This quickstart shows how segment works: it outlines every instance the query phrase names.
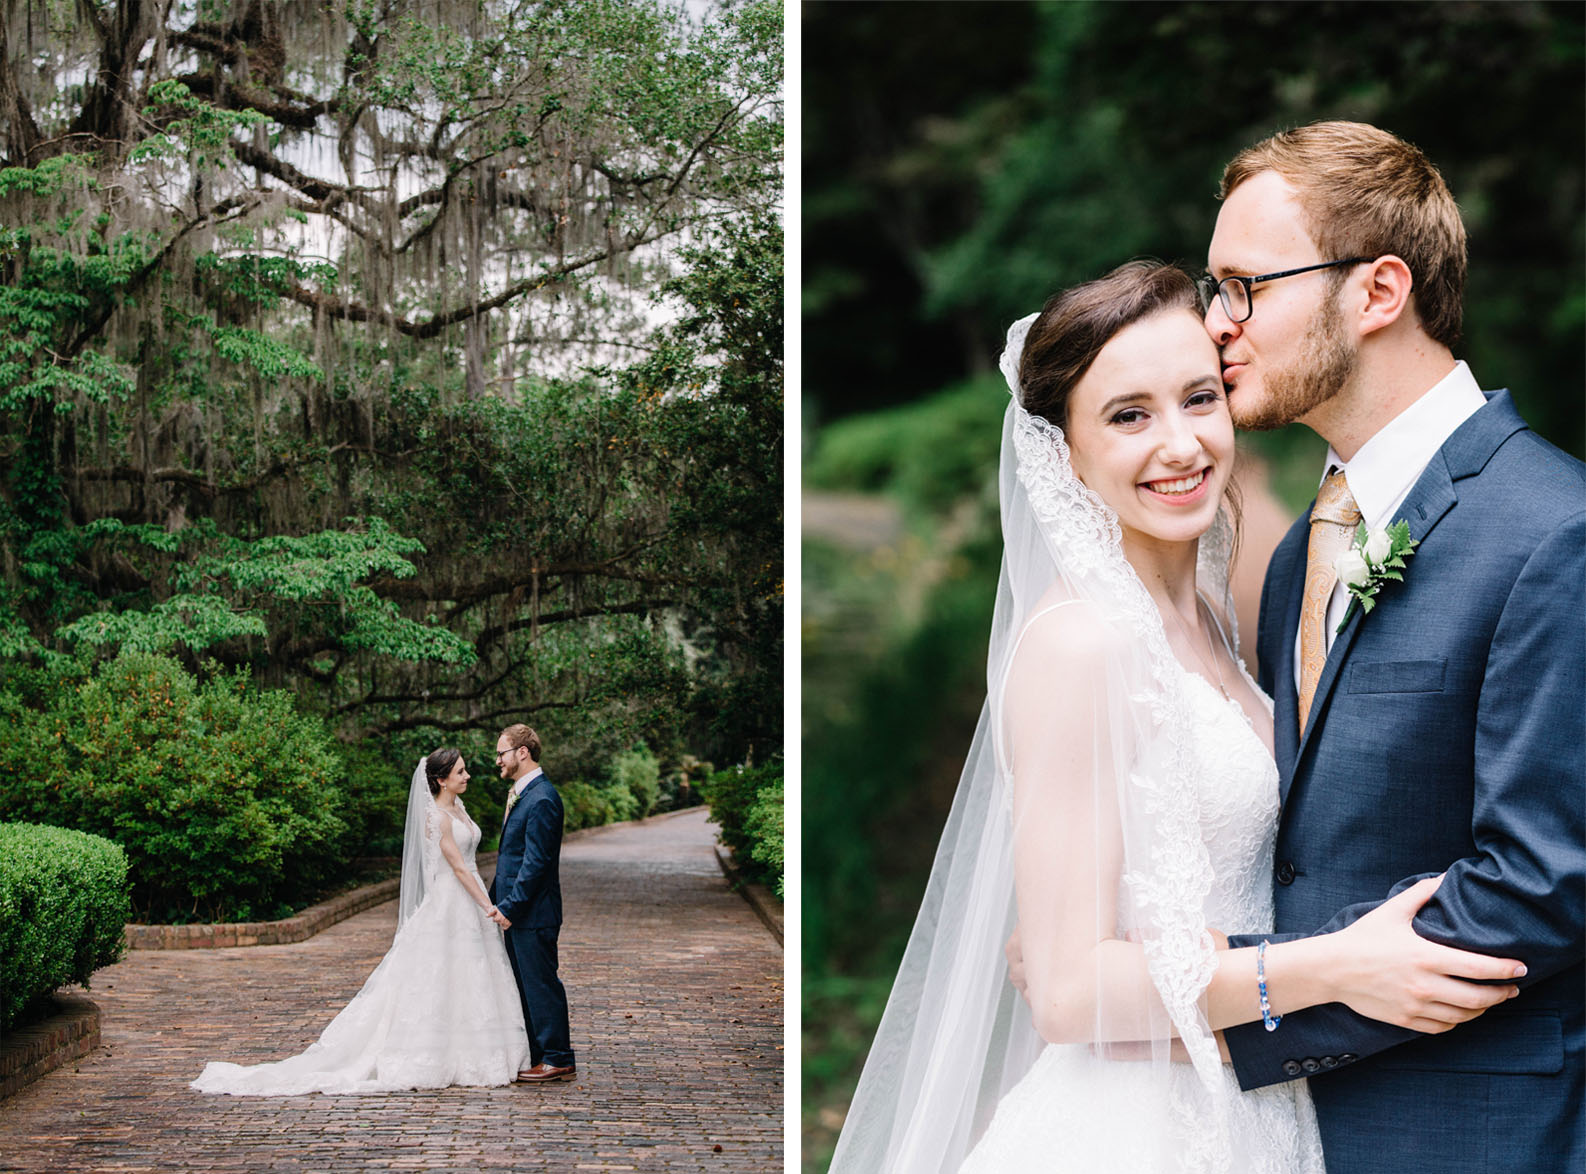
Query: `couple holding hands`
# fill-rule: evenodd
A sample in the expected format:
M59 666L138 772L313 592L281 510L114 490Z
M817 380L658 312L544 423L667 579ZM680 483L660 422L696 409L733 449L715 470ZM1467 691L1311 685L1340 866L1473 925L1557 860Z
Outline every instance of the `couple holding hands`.
M460 801L470 777L459 750L443 747L420 761L412 776L405 827L397 931L390 949L358 993L305 1052L285 1060L249 1066L212 1062L191 1085L200 1092L284 1096L313 1092L358 1093L466 1085L562 1082L577 1077L565 992L558 976L557 944L562 920L559 859L564 817L561 799L539 765L541 743L534 730L518 723L500 733L495 760L502 778L510 781L495 875L488 892L474 863L482 833Z

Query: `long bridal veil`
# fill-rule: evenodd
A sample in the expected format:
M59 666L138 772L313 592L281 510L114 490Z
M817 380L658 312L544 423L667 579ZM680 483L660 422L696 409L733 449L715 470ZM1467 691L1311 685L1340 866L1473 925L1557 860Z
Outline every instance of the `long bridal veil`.
M1182 682L1155 605L1123 556L1117 516L1075 477L1061 429L1026 412L1019 402L1018 363L1033 315L1011 326L1001 365L1013 397L1005 415L999 473L1004 550L987 663L988 693L914 928L830 1167L834 1174L955 1171L985 1128L1000 1099L1029 1069L1044 1046L1023 1000L1010 983L1003 947L1016 923L1015 846L1027 853L1058 842L1052 817L1091 836L1101 867L1089 891L1020 896L1062 902L1095 919L1097 936L1141 943L1155 996L1122 1038L1106 989L1098 994L1093 1039L1127 1041L1133 1076L1159 1079L1186 1170L1224 1170L1231 1165L1225 1083L1216 1043L1197 1002L1212 974L1214 947L1202 913L1212 877L1186 758L1190 719ZM1048 715L1071 737L1074 768L1059 794L1011 759L1013 709L1009 678L1031 624L1057 609L1067 609L1066 623L1099 634L1085 663L1083 705ZM1201 543L1201 585L1225 604L1231 529L1223 514ZM1174 1038L1179 1039L1197 1080L1170 1080ZM1072 684L1073 664L1037 665L1033 679ZM1063 965L1065 960L1030 957L1027 965ZM1016 680L1032 680L1023 663Z

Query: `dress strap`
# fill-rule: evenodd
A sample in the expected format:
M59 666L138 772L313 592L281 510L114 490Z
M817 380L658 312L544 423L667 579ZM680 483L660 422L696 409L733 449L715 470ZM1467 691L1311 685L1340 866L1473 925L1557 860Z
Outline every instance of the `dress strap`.
M1225 647L1233 661L1238 664L1239 658L1230 641L1221 619L1216 610L1206 598L1197 590L1197 598L1203 606L1212 620Z
M1007 662L1010 670L1013 663L1016 659L1019 648L1025 636L1040 618L1062 607L1081 602L1076 599L1068 599L1056 602L1038 610L1027 619L1016 640L1009 654Z

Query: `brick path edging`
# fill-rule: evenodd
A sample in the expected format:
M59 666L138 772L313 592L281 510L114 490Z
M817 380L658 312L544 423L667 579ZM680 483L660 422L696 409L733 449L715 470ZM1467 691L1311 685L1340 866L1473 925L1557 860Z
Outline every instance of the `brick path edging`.
M400 884L398 877L356 889L310 907L287 919L265 922L175 925L127 924L123 931L129 949L188 949L290 944L300 942L347 918L398 896ZM639 820L608 824L564 833L564 843L632 823L648 823L697 812L697 806ZM476 858L480 872L486 872L495 863L496 853L485 853ZM773 930L781 942L780 926Z
M740 892L762 922L772 934L779 945L783 945L783 903L767 888L757 883L745 880L727 850L718 843L714 849L718 864L734 888Z
M78 995L56 994L54 998L59 1009L56 1015L39 1023L15 1029L8 1033L0 1054L0 1101L48 1073L96 1050L100 1044L100 1011L96 1004Z
M276 921L221 924L161 925L128 924L123 928L127 945L130 949L186 949L288 944L300 942L350 916L397 897L400 889L400 878L392 878L348 892L306 909L292 917Z

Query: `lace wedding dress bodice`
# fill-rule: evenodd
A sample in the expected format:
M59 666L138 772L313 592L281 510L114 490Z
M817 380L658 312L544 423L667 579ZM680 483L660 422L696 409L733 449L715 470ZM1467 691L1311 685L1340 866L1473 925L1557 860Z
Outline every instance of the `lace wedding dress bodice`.
M1198 1168L1183 1139L1172 1134L1169 1104L1198 1078L1188 1064L1171 1064L1165 1083L1156 1082L1153 1065L1097 1058L1087 1045L1047 1045L1029 1073L1000 1101L991 1124L962 1167L961 1174L1011 1174L1022 1171L1135 1174L1142 1171L1164 1174ZM1199 801L1200 827L1215 876L1205 902L1206 924L1228 933L1270 933L1273 922L1271 867L1279 811L1278 778L1275 762L1236 704L1228 701L1202 677L1185 671L1184 696L1192 711L1190 763ZM1304 1080L1241 1093L1230 1066L1222 1071L1232 1095L1234 1164L1228 1174L1324 1174L1320 1141ZM1251 681L1251 688L1270 710L1270 704Z
M361 1093L459 1085L501 1085L511 1083L530 1055L520 999L501 934L458 878L440 850L440 836L451 835L469 871L484 890L474 863L482 832L458 805L453 818L436 809L426 819L424 852L425 898L396 934L391 947L362 988L307 1050L286 1060L247 1066L212 1061L191 1085L200 1092L284 1096L313 1092Z

